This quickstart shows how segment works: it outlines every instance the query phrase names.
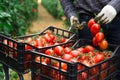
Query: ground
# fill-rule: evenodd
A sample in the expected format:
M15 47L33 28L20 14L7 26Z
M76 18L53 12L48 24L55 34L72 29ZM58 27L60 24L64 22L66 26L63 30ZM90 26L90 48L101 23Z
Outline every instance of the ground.
M67 28L64 24L62 20L57 20L47 12L47 11L39 2L38 9L38 19L34 21L33 22L32 24L28 30L26 34L30 34L34 33L38 32L36 33L41 32L41 30L45 29L46 27L51 26L58 27L63 29L67 29ZM24 80L31 80L31 74L29 73L25 74L24 75Z
M28 33L26 34L40 32L42 30L46 27L49 26L53 26L61 28L66 29L66 26L64 24L62 20L57 20L47 12L47 11L39 2L38 11L38 19L34 21L30 27L30 29L28 29Z

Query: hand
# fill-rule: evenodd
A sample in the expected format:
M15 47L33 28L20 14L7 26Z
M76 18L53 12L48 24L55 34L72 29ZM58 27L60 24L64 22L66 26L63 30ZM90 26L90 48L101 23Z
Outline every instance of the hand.
M72 26L77 23L79 23L78 18L75 16L71 16L70 19L71 26Z
M101 22L106 24L109 23L114 19L117 14L117 11L114 9L115 8L110 5L106 5L100 12L96 17L100 17L100 20Z

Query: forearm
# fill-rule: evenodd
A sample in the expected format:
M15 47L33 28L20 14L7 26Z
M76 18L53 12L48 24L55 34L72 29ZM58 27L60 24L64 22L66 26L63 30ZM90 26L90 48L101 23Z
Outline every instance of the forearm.
M69 19L71 16L76 16L76 12L75 7L73 3L74 0L60 0L62 6L65 14Z
M112 0L107 4L113 6L116 10L118 14L120 11L120 0Z

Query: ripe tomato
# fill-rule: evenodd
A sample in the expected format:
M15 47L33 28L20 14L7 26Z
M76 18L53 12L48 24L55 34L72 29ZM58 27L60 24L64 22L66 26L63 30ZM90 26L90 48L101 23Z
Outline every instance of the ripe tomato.
M51 35L53 34L49 35L50 37L50 42L54 42L55 38L56 38L55 35Z
M90 45L86 45L85 49L86 51L87 52L95 50L94 49L94 47Z
M99 46L102 51L103 50L107 49L108 45L108 43L105 39L103 40L99 43Z
M62 70L67 70L67 64L65 63L61 63L61 66L60 63L59 62L55 63L54 67L55 66L57 69L58 67L59 69L60 65Z
M63 37L62 36L61 40L63 43L67 41L67 39Z
M94 60L95 63L98 63L104 60L105 58L103 54L98 53L98 54L95 55Z
M79 54L80 52L76 50L72 50L70 53L71 55L75 57L79 56Z
M89 20L88 23L88 28L91 29L91 26L96 23L94 19L93 18Z
M64 48L64 53L67 54L68 54L73 50L71 48L67 47Z
M74 57L70 54L64 54L62 57L62 59L69 61Z
M63 54L64 50L64 47L60 46L56 46L54 49L55 54L58 56L62 56L64 53Z
M100 31L100 27L101 28L99 24L96 23L92 25L90 29L91 32L93 36L95 36L97 32L98 33Z
M85 53L85 51L86 53L85 48L81 47L77 49L80 53Z
M53 55L54 54L54 50L52 49L47 49L45 52L45 54L49 55Z
M95 37L93 37L92 41L94 46L98 46L98 42L97 42Z
M46 42L50 42L51 40L50 36L47 34L46 35L45 33L44 38L46 41Z
M98 32L95 36L97 42L101 42L104 38L104 33L102 32Z

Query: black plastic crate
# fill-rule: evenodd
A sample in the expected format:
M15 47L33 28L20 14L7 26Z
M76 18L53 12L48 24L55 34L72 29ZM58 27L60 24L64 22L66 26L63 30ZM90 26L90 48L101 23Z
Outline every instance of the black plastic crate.
M116 64L117 66L119 62L119 58L118 54L120 53L120 49L119 46L115 45L109 44L108 50L112 51L112 56L110 58L103 61L94 65L94 66L89 67L81 63L77 62L69 62L56 57L45 55L47 54L37 52L35 51L31 51L32 53L32 69L31 67L32 75L32 80L106 80L113 79L112 75L113 76L114 76L116 72ZM92 42L89 40L81 40L83 39L79 40L74 44L70 45L74 49L78 48L78 47L87 45L88 44L92 45ZM56 62L58 66L56 68L56 63L54 66L52 62ZM65 44L64 43L64 47L69 44L71 43ZM37 58L38 56L39 60L37 60L36 56ZM48 62L46 65L46 61ZM67 69L66 67L67 65Z
M57 46L55 45L53 45L42 47L39 48L32 45L28 43L23 42L19 42L19 40L24 40L29 37L31 38L33 37L40 36L44 35L47 30L51 31L51 32L60 37L64 37L64 38L68 39L67 42L72 41L74 41L76 34L73 33L69 31L62 29L51 26L50 26L46 28L42 31L42 32L34 34L33 34L26 36L22 36L15 38L13 38L9 36L2 34L0 34L0 62L5 64L12 68L13 69L14 69L18 72L22 73L26 73L26 72L30 71L31 63L31 53L28 53L27 51L35 49L35 50L39 50L39 52L44 52L44 50L51 47L52 46ZM26 49L26 46L30 48L31 49ZM61 43L57 44L57 45L62 44L64 43Z

